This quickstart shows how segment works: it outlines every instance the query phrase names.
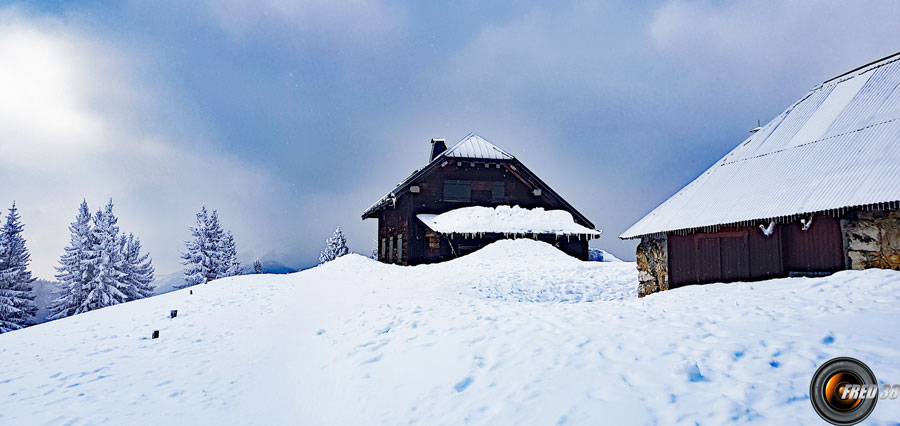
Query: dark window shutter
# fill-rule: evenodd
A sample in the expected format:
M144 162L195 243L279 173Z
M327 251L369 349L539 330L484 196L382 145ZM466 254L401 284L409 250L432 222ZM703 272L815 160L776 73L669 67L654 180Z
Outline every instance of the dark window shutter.
M467 202L471 201L471 184L469 181L453 180L444 180L444 201L456 201Z
M493 182L492 187L492 201L496 203L503 203L505 200L505 182Z

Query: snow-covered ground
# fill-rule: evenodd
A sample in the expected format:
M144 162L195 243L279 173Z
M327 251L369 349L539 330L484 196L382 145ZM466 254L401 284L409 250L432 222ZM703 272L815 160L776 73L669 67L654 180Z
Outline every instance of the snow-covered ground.
M241 276L174 292L0 335L0 424L361 424L484 425L611 424L821 424L807 398L810 377L821 362L835 356L854 356L866 362L883 383L900 383L900 272L889 271L844 272L820 279L796 278L750 283L692 286L636 299L634 263L577 262L543 243L521 240L498 242L468 256L442 264L412 267L388 266L354 254L298 274ZM880 400L868 423L895 424L900 417L900 401ZM155 328L161 331L160 339L148 339ZM179 309L177 318L168 319L170 309Z

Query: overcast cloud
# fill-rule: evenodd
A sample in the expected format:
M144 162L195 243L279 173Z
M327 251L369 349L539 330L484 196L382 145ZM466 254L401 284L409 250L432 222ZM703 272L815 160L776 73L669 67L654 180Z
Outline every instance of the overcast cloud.
M66 228L84 197L94 210L112 196L123 228L142 238L161 274L179 270L178 256L197 208L204 203L219 210L224 223L234 231L244 262L260 257L300 267L314 263L322 242L336 224L345 227L352 250L368 254L375 238L375 221L361 222L359 213L426 160L430 137L445 137L451 142L474 130L518 157L606 232L594 245L633 260L634 242L619 242L617 235L740 142L758 119L766 122L820 81L900 50L900 3L893 1L857 2L765 1L585 2L461 2L434 4L358 0L353 2L228 0L224 2L138 2L66 4L23 2L0 10L0 205L18 201L36 275L49 278L68 239Z

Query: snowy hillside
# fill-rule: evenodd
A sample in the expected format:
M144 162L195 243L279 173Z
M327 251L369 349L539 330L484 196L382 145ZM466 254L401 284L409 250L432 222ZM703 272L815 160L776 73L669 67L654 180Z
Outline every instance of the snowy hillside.
M821 424L807 398L810 377L820 363L833 356L854 356L868 363L880 380L900 383L900 329L883 324L900 317L900 273L891 271L842 272L822 279L795 278L748 284L693 286L636 299L636 272L633 262L579 262L541 242L521 240L498 242L465 257L442 264L406 267L383 264L352 254L322 266L294 274L239 276L165 294L0 335L0 424L422 424L426 425L669 424L784 424ZM869 419L875 424L894 424L900 417L900 402L882 401ZM178 317L169 320L169 309L178 309ZM160 339L149 338L155 328L161 331Z
M153 283L154 287L154 295L158 295L167 293L176 290L175 286L181 284L184 279L184 275L182 271L177 271L172 273L157 276ZM297 269L285 265L279 262L266 260L261 262L263 267L263 272L270 274L283 274L297 272ZM242 271L243 274L249 274L253 273L253 268L252 263L243 266Z

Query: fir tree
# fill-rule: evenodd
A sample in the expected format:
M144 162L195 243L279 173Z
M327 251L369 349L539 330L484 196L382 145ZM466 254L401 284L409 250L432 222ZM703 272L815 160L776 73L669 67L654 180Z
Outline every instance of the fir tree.
M125 258L119 246L117 219L112 212L113 204L111 199L103 210L98 210L93 217L91 256L88 262L93 268L95 272L90 280L85 280L86 292L85 299L81 302L75 313L81 313L129 301L129 294L133 293L126 271Z
M34 303L34 297L32 283L36 280L27 269L30 259L30 255L25 245L25 240L21 235L23 228L14 201L4 224L0 230L0 333L22 328L28 325L30 318L38 311Z
M205 283L219 278L240 275L240 264L237 258L236 246L233 235L222 228L216 209L210 213L204 204L196 216L197 222L196 226L190 228L192 239L185 243L186 249L182 254L182 264L185 265L184 280L179 288Z
M220 224L217 211L213 210L209 216L205 227L206 233L206 248L205 252L207 260L207 266L209 273L206 282L227 276L226 256L224 252L224 245L225 233Z
M126 279L129 286L128 296L129 300L134 300L151 296L153 295L154 286L151 284L153 280L154 269L152 262L149 258L149 253L141 254L141 244L140 240L129 233L127 237L124 234L120 236L119 242L119 246L124 258L124 268L126 275Z
M215 277L215 271L210 271L209 267L210 263L207 251L208 246L207 241L207 227L209 220L207 208L204 204L196 215L196 219L197 223L195 227L190 227L192 239L185 243L186 249L182 254L182 264L185 265L183 283L177 287L182 288L204 283Z
M75 314L85 298L87 288L86 283L92 279L94 272L91 260L94 254L91 249L93 245L93 235L91 231L91 216L87 202L83 200L75 219L69 227L70 233L70 242L60 260L60 266L56 268L59 273L55 276L60 282L58 297L51 307L51 319L63 318Z
M253 266L253 270L254 274L260 274L263 272L263 268L262 264L258 258L254 263Z
M226 277L239 275L241 274L240 263L237 258L236 246L231 232L227 231L221 241L220 257L222 272L219 277Z
M152 295L153 266L148 254L141 254L140 241L131 234L120 236L117 217L113 214L113 203L110 199L106 206L91 216L86 201L82 202L75 220L70 226L70 242L60 260L57 277L61 283L58 297L51 306L51 319L61 318L145 297Z
M335 259L349 253L349 249L346 243L346 239L339 225L335 230L332 236L325 241L326 245L325 249L321 252L319 258L321 264Z

